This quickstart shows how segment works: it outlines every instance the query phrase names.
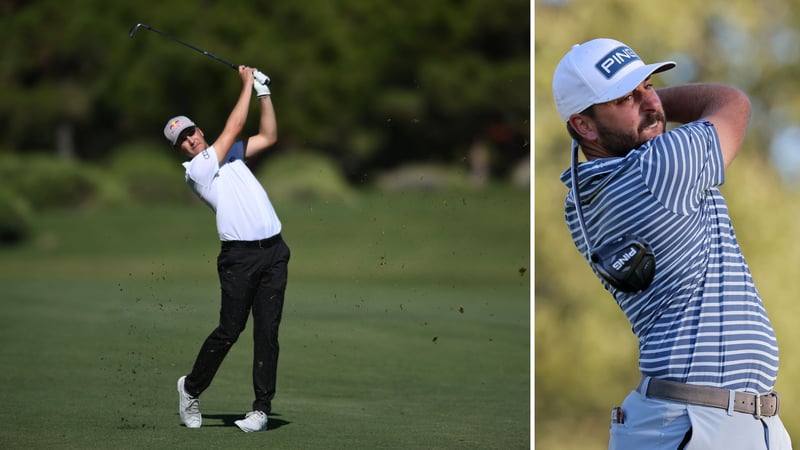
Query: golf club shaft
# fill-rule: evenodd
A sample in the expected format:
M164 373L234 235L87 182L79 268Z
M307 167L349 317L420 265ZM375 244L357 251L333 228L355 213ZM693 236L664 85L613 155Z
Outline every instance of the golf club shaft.
M137 30L141 28L154 32L166 38L190 48L219 62L228 66L233 69L238 71L238 66L235 64L221 58L205 50L199 48L191 44L164 32L142 23L137 23L130 29L130 36L132 39ZM254 74L255 79L261 83L267 85L270 83L270 79L266 75L255 69Z

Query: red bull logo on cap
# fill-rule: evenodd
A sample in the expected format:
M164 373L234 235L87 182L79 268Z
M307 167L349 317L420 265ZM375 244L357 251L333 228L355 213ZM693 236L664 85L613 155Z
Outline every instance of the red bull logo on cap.
M611 79L623 68L630 63L636 61L641 61L637 54L630 48L626 46L620 46L608 53L599 60L595 66L602 75L607 79Z
M169 130L171 131L180 126L181 122L180 119L177 119L170 122L169 126Z

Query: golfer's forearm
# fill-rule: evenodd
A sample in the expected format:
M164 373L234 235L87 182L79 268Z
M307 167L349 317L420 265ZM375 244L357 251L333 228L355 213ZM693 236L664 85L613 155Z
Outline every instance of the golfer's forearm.
M268 146L274 144L277 140L277 127L275 111L269 95L259 97L259 101L261 110L259 125L259 134L265 138Z
M246 121L249 109L249 103L251 95L250 88L245 86L242 90L236 104L235 105L227 120L223 133L231 133L237 136L241 133Z
M749 101L744 93L733 87L709 84L689 84L658 89L657 92L660 97L668 122L686 123L705 118L715 114L724 108L735 114L749 115Z
M228 152L242 131L246 122L250 97L250 87L245 87L242 91L233 109L229 115L224 127L221 133L213 145L217 153L217 157L220 164L222 164Z
M706 120L713 124L718 134L720 148L722 152L724 165L726 168L732 163L742 144L750 116L751 104L746 94L736 88L718 85L694 84L690 85L670 87L658 90L667 120L671 122L686 123L700 119Z

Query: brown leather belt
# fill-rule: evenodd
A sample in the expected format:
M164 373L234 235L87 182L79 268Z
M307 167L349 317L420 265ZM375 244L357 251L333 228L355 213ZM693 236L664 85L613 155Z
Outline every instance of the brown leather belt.
M646 393L642 391L647 378L643 377L636 390L650 397L685 403L719 408L753 415L758 418L774 416L778 414L780 403L778 393L774 391L757 395L713 387L688 384L666 380L650 378Z

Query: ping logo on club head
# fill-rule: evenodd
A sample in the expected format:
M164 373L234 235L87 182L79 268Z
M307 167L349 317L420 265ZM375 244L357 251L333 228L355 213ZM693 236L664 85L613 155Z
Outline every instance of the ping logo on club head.
M617 258L612 262L612 266L615 270L619 271L623 269L625 265L630 259L636 255L636 248L630 247L625 251Z
M595 65L596 69L607 79L611 79L628 64L635 61L641 61L637 54L630 48L626 46L621 46L616 48L601 58Z

